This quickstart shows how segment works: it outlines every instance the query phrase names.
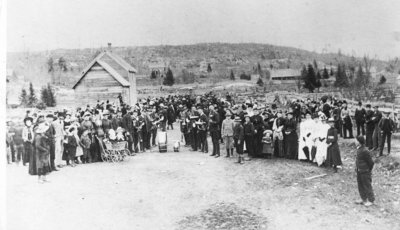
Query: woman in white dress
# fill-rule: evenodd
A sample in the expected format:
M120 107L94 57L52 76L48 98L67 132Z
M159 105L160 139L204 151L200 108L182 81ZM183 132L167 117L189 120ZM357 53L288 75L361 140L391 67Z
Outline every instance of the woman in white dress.
M318 129L315 136L316 138L316 148L317 146L316 155L314 161L315 162L316 162L318 166L320 166L325 162L327 155L327 150L328 146L326 142L326 135L330 127L331 126L326 123L326 117L324 113L320 112L319 117L320 121L318 124Z
M315 122L311 119L311 113L307 111L306 116L306 120L300 123L299 147L298 158L300 160L309 160L311 159L311 155L310 155L313 142L312 141L312 135L313 127L315 126Z

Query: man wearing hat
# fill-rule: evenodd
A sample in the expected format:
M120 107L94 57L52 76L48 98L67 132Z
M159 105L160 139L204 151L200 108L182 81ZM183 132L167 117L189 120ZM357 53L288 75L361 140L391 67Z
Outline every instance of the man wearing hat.
M225 113L226 118L225 119L222 123L221 131L226 147L227 154L226 157L230 157L232 151L232 157L233 155L233 135L234 123L231 118L232 115L228 110L226 114Z
M197 149L199 146L199 142L198 131L196 123L196 121L199 117L199 114L197 110L196 109L195 105L192 105L192 107L189 113L189 117L190 121L189 126L190 126L189 131L190 129L190 135L191 151L197 151Z
M389 117L390 112L386 112L386 111L382 114L384 114L378 125L380 130L381 130L381 134L380 151L379 156L382 156L383 154L384 145L387 138L387 143L388 155L390 154L391 146L391 136L395 129L395 125L393 120L390 118Z
M22 133L22 137L24 144L24 148L23 165L24 165L29 162L31 157L35 157L33 155L33 146L34 138L33 123L33 118L31 117L27 117L24 119L24 123L25 127L23 129Z
M334 103L333 116L335 120L335 128L337 129L340 136L341 137L343 137L343 130L342 128L343 124L341 114L341 110L342 104L343 103L339 102L335 104Z
M167 127L167 122L168 116L167 111L163 103L162 103L159 105L160 109L159 113L160 121L160 127L161 131L165 132Z
M112 129L116 131L118 127L120 127L124 128L126 130L128 138L127 139L129 152L130 150L131 152L135 151L132 145L133 143L133 123L132 114L129 112L128 112L122 117L121 121L120 126L118 124L118 119L116 118L114 118L114 126L118 126Z
M108 133L109 131L112 127L111 121L110 118L110 114L109 110L104 110L102 118L102 128L103 128L105 133Z
M374 106L374 111L373 115L371 119L372 120L374 124L373 141L373 151L378 150L380 141L381 139L381 132L379 127L379 123L382 118L382 114L379 110L379 108L376 104L376 106Z
M364 137L365 133L365 127L364 129L365 122L365 118L366 112L364 108L362 106L362 101L358 102L358 106L355 111L355 120L357 128L357 135L358 137L361 133Z
M181 126L181 132L184 138L185 142L185 147L187 147L191 145L190 141L189 132L189 123L190 121L188 112L187 107L186 105L181 105L179 106L180 112L179 114Z
M208 153L207 133L208 123L209 118L207 116L204 112L203 109L199 109L198 111L200 116L199 117L198 123L197 128L198 126L199 145L199 151L206 153Z
M236 151L238 154L238 163L243 164L244 162L243 155L244 137L244 128L242 124L242 120L239 115L236 115L234 121L235 122L234 129L234 136L233 134L234 142L234 146L236 147Z
M150 136L149 141L151 140L151 144L154 148L156 145L157 128L159 117L159 116L156 111L156 107L154 106L152 106L150 109L149 117L150 119L150 133L149 131L151 138ZM150 103L153 102L153 105L154 105L154 102L152 101L150 101Z
M375 125L372 119L374 113L371 108L371 105L367 103L366 108L365 120L366 122L366 146L370 151L373 147L373 134L375 127Z
M216 112L214 108L214 106L210 105L212 106L209 106L210 113L209 114L209 127L210 135L212 140L213 146L213 151L211 155L212 156L218 156L220 155L219 134L219 128L220 118L219 113Z
M253 123L252 123L249 115L247 113L245 116L245 121L243 125L244 131L244 137L246 148L248 152L248 156L251 157L254 155L254 147L253 149L254 137L255 131Z
M358 188L361 199L362 200L356 201L356 204L362 204L366 206L372 206L375 199L374 194L372 187L372 171L374 164L370 153L365 146L365 140L363 136L358 136L356 139L357 152L356 161L356 166L355 170L357 174L357 180Z

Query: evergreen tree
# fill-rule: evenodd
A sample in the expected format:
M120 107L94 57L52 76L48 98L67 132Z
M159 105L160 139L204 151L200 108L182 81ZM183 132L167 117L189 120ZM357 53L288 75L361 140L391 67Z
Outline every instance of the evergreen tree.
M41 102L45 104L47 106L49 106L49 99L47 89L46 87L42 87L41 92Z
M313 61L313 67L315 71L318 71L318 65L315 59Z
M19 96L21 106L26 107L28 104L28 97L27 93L25 89L22 89L20 97Z
M307 74L304 83L304 88L308 89L310 93L314 92L314 90L316 86L316 81L317 83L316 75L313 66L310 64L309 63L307 70Z
M59 64L60 71L62 71L66 72L68 70L67 66L66 61L63 57L60 57L58 61L58 66Z
M360 88L365 86L365 77L366 77L365 75L362 67L360 63L359 65L356 73L356 76L354 80L354 85L356 88Z
M327 70L325 66L324 68L323 73L322 75L323 79L329 79L329 75Z
M174 79L173 74L170 68L168 68L165 79L164 80L163 84L168 86L172 86L174 83Z
M260 63L257 63L257 72L261 77L262 73L262 69Z
M320 72L318 71L316 75L316 79L318 80L322 79Z
M348 77L347 76L346 72L346 68L344 64L338 64L337 72L336 73L336 77L335 86L338 87L342 88L343 87L348 87L349 85Z
M380 79L379 84L381 85L385 83L386 83L386 79L384 75L382 75Z
M333 76L334 74L332 67L330 70L330 76Z
M257 85L259 86L263 86L264 84L260 76L257 81Z
M305 82L307 78L307 73L308 75L307 69L305 65L303 65L303 67L301 71L301 77L297 79L297 86L299 91L300 91L302 84L304 87L305 83Z
M318 91L319 89L322 85L321 80L319 79L317 79L315 87L318 88Z
M48 106L52 107L56 106L56 101L54 91L51 86L52 85L48 84L47 89L48 98L49 102Z
M32 82L30 82L29 91L28 102L28 106L33 107L36 105L37 101L36 95L35 94L35 90L34 90Z
M210 73L212 72L212 69L210 63L209 63L207 68L207 72Z
M233 72L233 70L231 70L230 76L230 80L235 80L235 76Z
M54 67L53 64L54 66L54 61L52 57L50 57L47 62L48 68L48 72L50 73L54 71Z
M318 90L319 92L319 88L322 86L321 79L321 75L319 71L318 70L316 77L316 81L315 86Z

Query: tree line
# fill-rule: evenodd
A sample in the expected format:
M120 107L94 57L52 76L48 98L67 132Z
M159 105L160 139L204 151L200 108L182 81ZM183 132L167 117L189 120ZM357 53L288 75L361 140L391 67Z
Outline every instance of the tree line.
M32 82L30 82L29 87L29 93L23 88L20 95L19 100L20 98L20 106L25 107L35 107L40 109L44 109L47 107L52 107L56 106L56 99L54 91L51 85L49 83L47 86L43 86L40 92L40 101L37 96L34 88Z

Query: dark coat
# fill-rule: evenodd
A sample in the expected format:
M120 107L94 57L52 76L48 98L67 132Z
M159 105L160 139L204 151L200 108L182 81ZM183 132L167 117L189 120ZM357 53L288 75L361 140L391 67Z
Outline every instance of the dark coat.
M372 118L374 114L375 113L371 110L368 110L366 113L365 117L366 123L366 131L368 131L372 132L374 130L375 126L375 124L373 120L372 119Z
M220 118L220 117L219 113L218 113L214 111L215 112L210 112L209 123L209 128L210 132L214 132L219 130Z
M249 122L250 123L244 123L244 135L248 137L251 136L253 136L255 133L255 129L253 123Z
M123 128L127 131L131 133L133 132L133 122L130 114L128 113L129 114L125 114L122 119L122 128Z
M262 133L264 129L264 123L263 119L260 115L256 115L252 117L251 120L253 122L255 130L257 130L257 133L260 133L262 136Z
M338 142L338 133L337 129L333 128L330 128L327 133L327 137L326 142L328 144L332 144L328 147L327 152L327 158L326 162L327 166L337 165L341 165L342 164L339 146L337 140Z
M243 142L244 140L244 128L242 124L240 123L238 123L234 125L234 130L233 128L234 134L234 136L233 136L235 140L240 140L238 141Z
M357 108L355 111L355 120L356 122L361 124L365 123L365 120L366 112L364 108L360 109Z
M371 119L375 125L375 127L377 127L379 123L382 118L382 113L378 111L375 112L374 110L373 115Z
M50 148L48 142L48 138L44 135L40 134L36 134L35 137L35 142L36 165L36 169L38 173L40 169L43 173L49 172L50 164Z
M356 171L359 172L371 172L373 168L374 164L370 153L365 146L361 146L361 147L357 149L356 164Z
M390 133L389 134L393 132L395 128L395 124L394 124L393 120L392 120L388 118L382 118L379 123L378 125L382 132L386 133Z

